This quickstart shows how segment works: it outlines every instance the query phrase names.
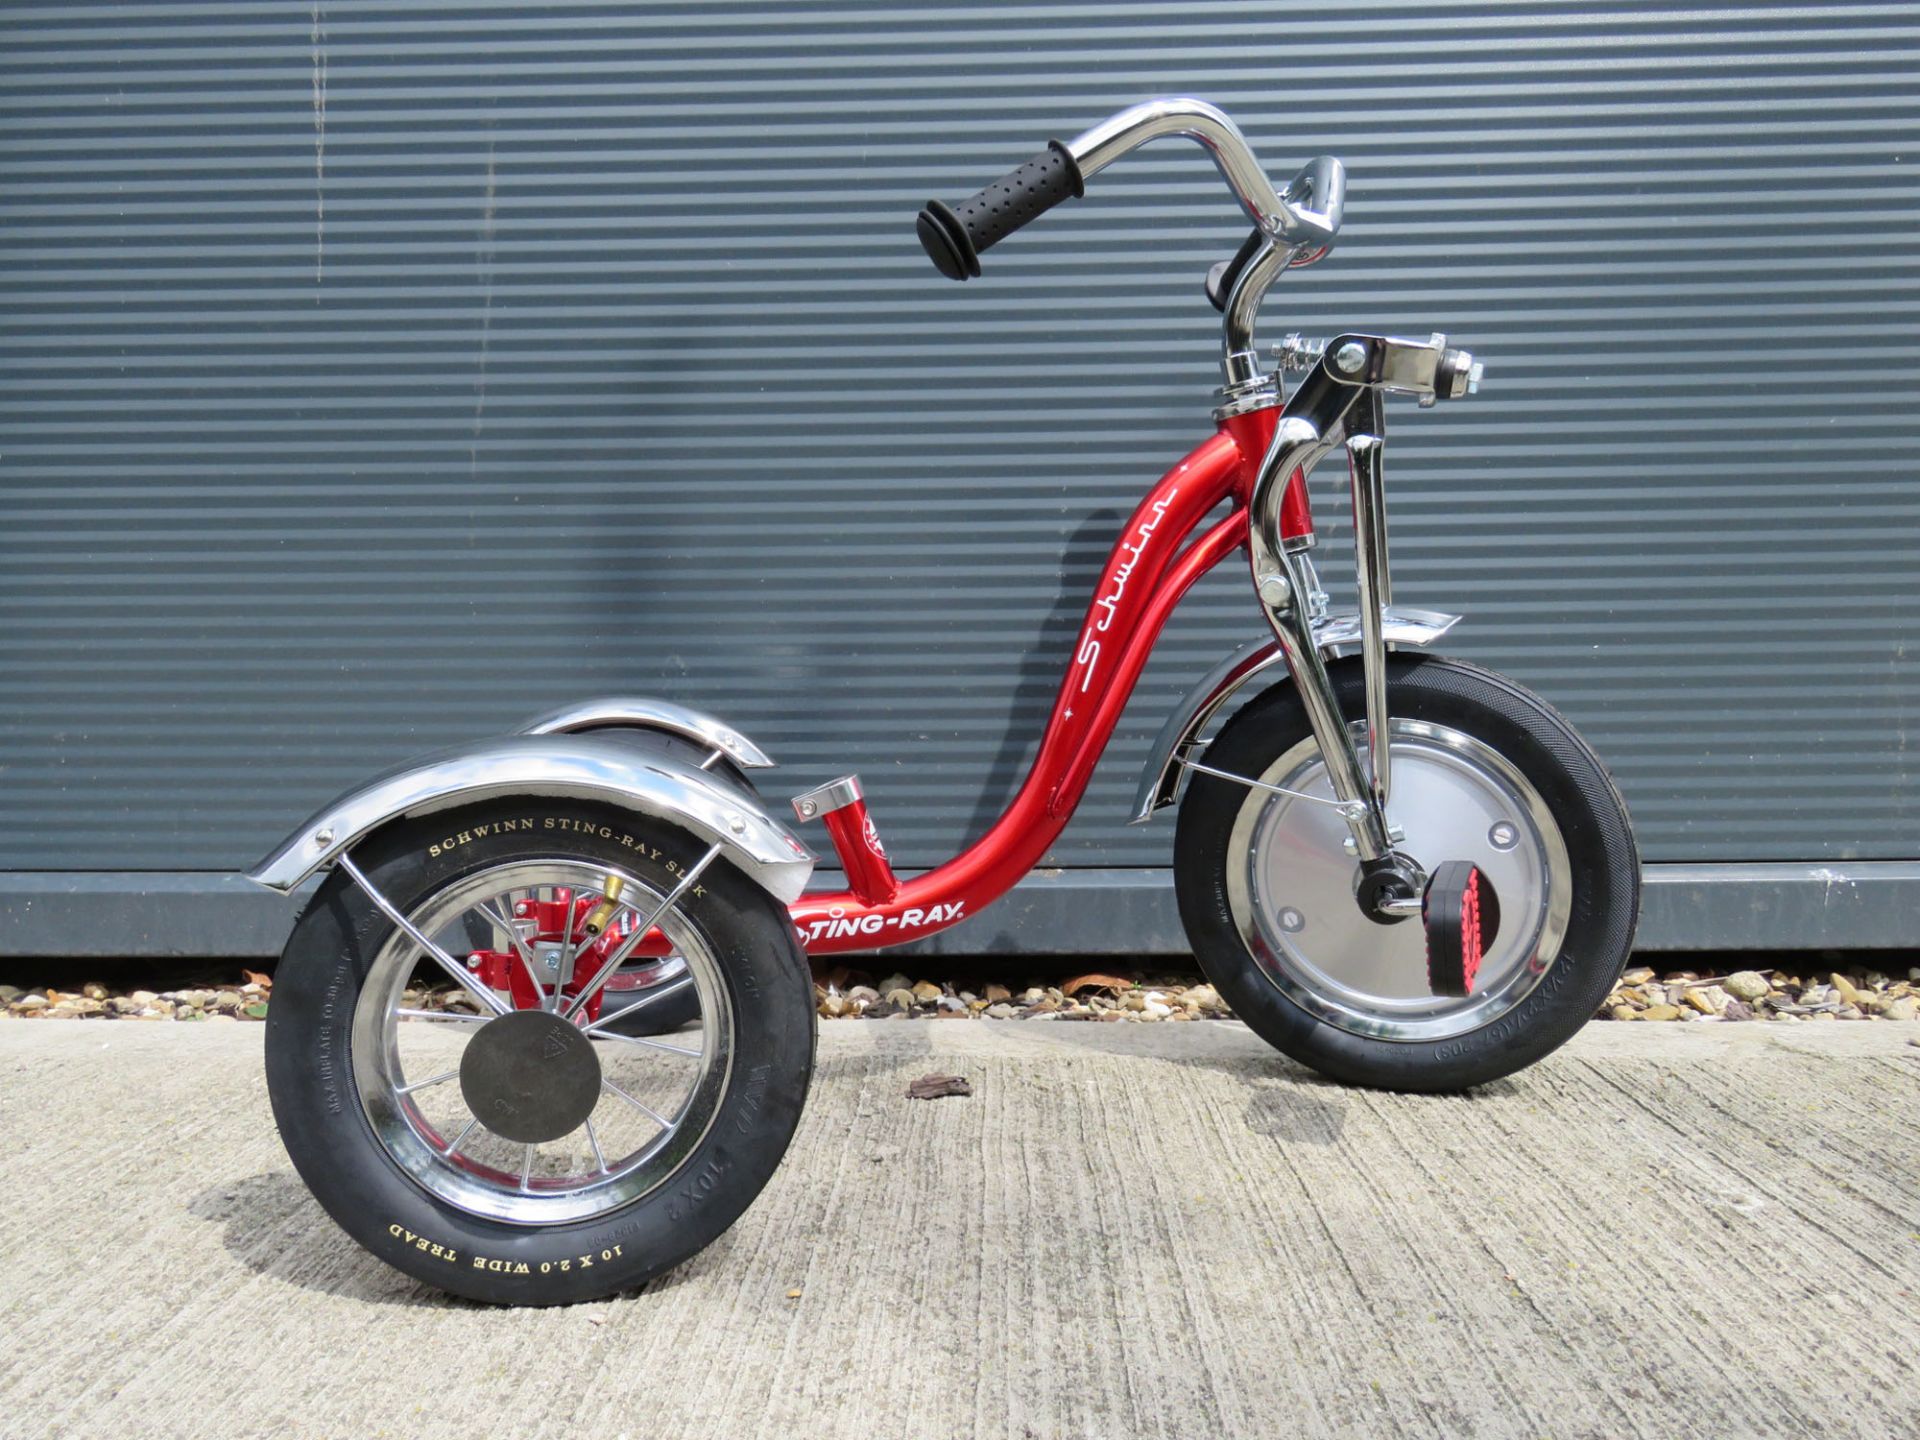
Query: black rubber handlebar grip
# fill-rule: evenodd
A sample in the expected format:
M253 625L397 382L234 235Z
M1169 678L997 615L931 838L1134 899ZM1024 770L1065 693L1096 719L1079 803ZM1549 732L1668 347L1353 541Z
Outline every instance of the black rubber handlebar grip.
M979 254L1064 200L1084 195L1084 181L1076 161L1062 141L1051 140L1047 149L1018 169L953 208L932 200L918 215L916 228L921 244L941 273L957 281L981 275Z

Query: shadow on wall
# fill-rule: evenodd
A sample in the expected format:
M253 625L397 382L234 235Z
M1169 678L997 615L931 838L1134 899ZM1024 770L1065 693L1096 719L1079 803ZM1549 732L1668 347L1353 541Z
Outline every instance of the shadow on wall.
M1004 810L1030 765L1087 612L1102 565L1109 554L1125 517L1118 509L1107 507L1092 512L1069 536L1059 562L1060 584L1032 644L1025 648L1013 686L1008 725L987 767L969 824L968 842L984 833Z

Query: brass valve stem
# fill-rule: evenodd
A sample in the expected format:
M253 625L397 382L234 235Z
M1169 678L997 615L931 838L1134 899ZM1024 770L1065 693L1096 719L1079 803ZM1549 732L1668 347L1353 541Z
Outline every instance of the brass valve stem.
M599 937L618 909L618 901L624 887L624 882L620 877L610 875L606 879L602 892L602 901L587 914L584 923L585 934L590 941Z

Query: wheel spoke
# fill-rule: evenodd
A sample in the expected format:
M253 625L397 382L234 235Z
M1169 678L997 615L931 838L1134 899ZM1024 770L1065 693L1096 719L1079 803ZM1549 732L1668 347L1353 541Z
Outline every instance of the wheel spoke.
M605 984L620 964L644 938L693 886L704 871L719 854L722 846L716 841L697 863L688 870L680 882L644 921L637 923L627 941L617 948L600 967L591 982L580 990L563 1013L569 1020L580 1013Z
M480 1123L477 1117L472 1117L451 1144L446 1147L443 1153L444 1158L450 1159Z
M609 874L602 878L596 903L589 907L581 921L581 938L577 945L571 927L565 939L565 945L560 963L560 975L570 982L581 953L590 945L597 942L616 922L623 912L640 913L624 897L625 882L619 875ZM610 974L617 967L618 958L611 956L597 968L596 974ZM605 906L607 912L597 928L589 930L586 923ZM556 984L553 1007L556 1013L560 1012L560 986ZM578 1006L568 1006L567 1016L574 1014ZM619 951L619 958L624 958L625 951Z
M405 1095L456 1078L460 1072L457 1068L438 1074L417 1082L397 1087L395 1093Z
M609 1174L610 1170L597 1137L591 1118L585 1120L585 1129L599 1172L603 1175Z
M602 1077L602 1086L619 1098L627 1102L655 1121L664 1130L673 1130L674 1124L610 1080Z
M344 851L334 862L348 874L381 912L411 940L429 955L482 1005L499 1015L510 1008L397 909L370 881Z
M535 1151L535 1146L531 1143L526 1143L523 1148L523 1157L519 1187L522 1193L531 1193L530 1180Z
M438 1022L451 1022L471 1024L483 1024L495 1017L487 1015L471 1015L463 1012L445 1011L431 1011L414 1008L396 1007L394 1015L407 1019Z
M630 1036L611 1031L594 1031L591 1037L597 1041L609 1041L667 1051L699 1060L704 1054L703 1050L676 1045L648 1037Z
M624 1006L618 1011L607 1014L583 1027L584 1032L595 1038L607 1038L601 1029L620 1019L692 986L695 982L690 972L667 984L655 987L641 997Z

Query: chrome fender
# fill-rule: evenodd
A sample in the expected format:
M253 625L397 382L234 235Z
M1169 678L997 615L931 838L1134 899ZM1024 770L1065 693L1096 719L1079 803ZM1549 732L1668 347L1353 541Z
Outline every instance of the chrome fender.
M560 797L601 801L675 824L722 848L722 854L781 902L791 903L803 892L816 860L807 847L752 798L700 769L613 734L584 735L553 733L501 737L420 757L363 784L322 807L274 851L246 873L249 881L284 894L390 821L497 797Z
M616 727L652 730L677 735L719 752L705 763L709 765L721 754L742 769L770 768L776 763L746 736L709 714L671 702L648 697L614 696L574 703L542 714L516 728L516 734L561 734Z
M1278 666L1284 677L1285 663L1277 639L1254 643L1220 662L1192 689L1166 721L1155 740L1135 795L1131 824L1143 823L1176 800L1186 760L1199 746L1199 736L1214 717L1249 682ZM1461 616L1388 605L1382 609L1383 636L1388 645L1429 646L1451 630ZM1357 611L1331 613L1313 622L1314 638L1322 654L1331 660L1360 641L1360 618Z

